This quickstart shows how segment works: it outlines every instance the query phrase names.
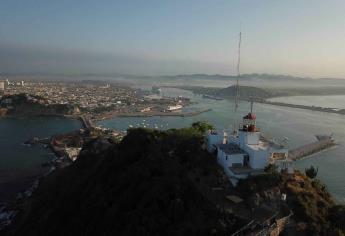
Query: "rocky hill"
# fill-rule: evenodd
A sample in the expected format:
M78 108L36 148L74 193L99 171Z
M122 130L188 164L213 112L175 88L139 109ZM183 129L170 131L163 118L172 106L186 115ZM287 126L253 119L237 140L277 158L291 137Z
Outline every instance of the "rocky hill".
M17 218L7 235L208 235L214 232L231 232L237 228L238 221L233 216L224 226L218 223L223 217L218 208L202 195L187 174L191 172L206 169L205 173L212 168L218 168L214 160L201 148L202 136L193 128L164 132L141 129L131 130L120 144L110 143L106 140L98 139L87 144L74 164L46 178L34 194L26 209Z
M239 182L237 189L246 201L253 209L259 205L268 207L272 209L278 208L282 203L281 198L282 194L286 194L286 200L285 202L293 215L290 220L282 235L336 235L340 236L345 234L345 228L343 222L345 218L345 206L336 204L327 190L326 186L317 179L310 179L299 171L296 170L294 174L280 173L276 172L272 166L268 166L272 169L266 170L267 174L246 179Z
M253 177L241 182L236 190L229 188L229 183L222 173L214 157L203 149L203 131L208 127L199 122L190 128L162 131L146 129L131 129L121 142L99 138L86 143L78 159L70 166L55 172L41 181L40 185L11 226L6 231L5 235L153 235L228 235L240 229L256 217L256 210L264 210L263 206L280 209L280 201L281 193L287 193L288 197L287 204L288 210L293 212L292 224L298 231L287 230L286 233L297 232L301 235L323 235L328 232L334 235L341 235L343 228L342 220L345 212L341 206L336 206L327 192L319 182L310 180L301 173L291 176L268 170L266 175ZM227 197L236 193L245 201L237 204L229 202ZM265 223L260 223L244 232L265 229Z
M212 88L204 87L192 86L188 86L186 87L177 87L179 88L189 90L195 93L196 94L203 94L215 96L225 98L232 98L236 96L236 86L231 86L224 88ZM239 86L239 96L241 99L245 99L256 98L263 99L268 98L279 95L273 91L270 91L266 89L256 87L248 86Z

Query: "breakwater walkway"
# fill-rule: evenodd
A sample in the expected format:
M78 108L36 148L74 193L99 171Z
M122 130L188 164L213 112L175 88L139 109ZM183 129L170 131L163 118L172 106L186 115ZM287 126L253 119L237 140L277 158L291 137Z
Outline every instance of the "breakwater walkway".
M331 136L323 135L316 135L317 141L302 146L294 149L289 150L288 157L290 160L294 161L321 151L336 145L335 141L334 140Z
M93 122L89 119L83 116L79 116L79 120L82 122L82 126L86 129L89 129L93 127Z
M301 105L293 104L278 102L273 102L263 99L256 99L253 101L260 103L277 106L281 106L286 107L295 108L308 110L321 112L332 113L341 115L345 115L345 109L329 108L325 107L313 106Z

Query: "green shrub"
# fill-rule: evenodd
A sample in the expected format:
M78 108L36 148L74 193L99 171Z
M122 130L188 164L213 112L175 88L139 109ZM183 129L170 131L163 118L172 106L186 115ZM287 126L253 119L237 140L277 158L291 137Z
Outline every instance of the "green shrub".
M264 174L255 176L251 176L248 178L239 180L237 187L237 189L242 195L246 196L259 192L264 191L273 187L275 187L279 185L281 178L280 174L276 173L266 173L268 174Z
M209 130L210 130L214 129L213 125L212 125L209 123L205 121L200 121L196 122L192 124L192 128L193 128L204 134L206 132Z
M305 169L305 173L307 177L308 176L310 179L314 179L317 175L318 171L318 168L314 168L314 166L309 167L311 168Z

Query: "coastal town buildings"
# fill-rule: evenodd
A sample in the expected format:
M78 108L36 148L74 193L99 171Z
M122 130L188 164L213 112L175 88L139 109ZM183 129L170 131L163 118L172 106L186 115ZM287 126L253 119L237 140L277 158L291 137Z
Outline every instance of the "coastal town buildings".
M29 96L34 96L45 102L46 105L70 105L74 107L79 111L75 112L90 115L97 119L103 119L110 116L144 113L149 115L160 114L170 111L170 108L178 108L179 111L184 106L189 104L189 100L184 98L172 98L159 96L155 94L155 98L149 96L141 90L115 84L112 84L99 81L63 82L55 82L47 81L43 82L33 81L11 81L7 80L0 84L0 94L2 89L4 94L9 95L25 94Z

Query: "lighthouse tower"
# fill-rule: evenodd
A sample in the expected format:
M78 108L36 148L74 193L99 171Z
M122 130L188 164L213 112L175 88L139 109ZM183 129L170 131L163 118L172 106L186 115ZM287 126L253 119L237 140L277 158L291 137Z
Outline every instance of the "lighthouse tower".
M247 145L259 145L260 137L260 131L258 127L257 129L256 122L256 116L253 112L253 103L251 103L251 112L244 116L242 124L239 130L239 145L242 149L243 148Z

